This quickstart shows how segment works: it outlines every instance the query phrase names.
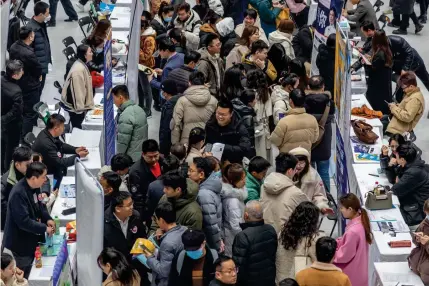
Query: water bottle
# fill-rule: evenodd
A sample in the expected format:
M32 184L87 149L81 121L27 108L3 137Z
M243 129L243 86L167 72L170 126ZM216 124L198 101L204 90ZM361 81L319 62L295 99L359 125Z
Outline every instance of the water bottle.
M55 216L54 220L55 224L55 234L58 235L60 234L60 221L58 217L59 216Z

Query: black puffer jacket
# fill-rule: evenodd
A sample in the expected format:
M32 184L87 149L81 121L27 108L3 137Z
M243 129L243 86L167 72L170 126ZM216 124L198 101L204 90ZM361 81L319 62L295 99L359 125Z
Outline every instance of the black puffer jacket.
M391 51L393 56L393 66L392 70L395 72L399 72L399 74L401 70L409 71L407 70L415 71L419 66L424 64L423 60L416 50L412 47L410 45L405 39L399 36L393 35L389 35L388 38L390 46Z
M412 13L414 9L415 0L394 0L393 3L392 9L395 14L399 14L408 15Z
M253 108L245 105L243 103L240 99L236 98L231 101L232 105L233 103L234 110L240 117L240 121L245 125L248 132L250 141L253 148L255 147L255 128L254 119L253 119L256 115L256 114Z
M429 174L425 169L425 162L417 158L414 162L407 164L404 168L400 168L398 174L399 181L393 185L392 190L394 194L398 197L400 204L400 211L406 223L411 226L419 224L426 216L423 210L424 203L429 197Z
M19 125L22 121L22 113L23 109L22 96L22 92L16 80L10 78L6 75L1 77L1 126L2 130L7 130L14 127Z
M252 158L251 154L256 151L252 147L249 134L245 125L242 121L240 121L239 115L233 112L232 118L230 124L223 126L219 126L216 119L216 115L214 113L211 119L207 122L205 130L206 130L206 138L205 142L208 144L221 143L226 144L222 156L222 160L228 160L232 163L241 163L244 157Z
M294 48L295 57L306 62L311 62L311 58L313 46L313 41L314 35L313 31L311 27L307 25L304 25L304 26L300 28L296 36L293 38L292 42L293 50Z
M35 38L32 46L38 60L42 67L42 73L47 75L48 71L48 67L49 63L52 63L51 54L51 50L50 43L47 31L46 23L39 23L33 18L28 22L27 26L33 30L35 34Z
M275 284L276 270L276 253L278 244L276 231L271 225L265 224L263 220L256 222L251 222L240 224L242 232L238 233L234 239L232 251L233 253L233 258L237 267L240 267L240 271L238 275L237 285L242 285L251 286L255 285L274 286Z
M20 60L24 65L24 73L18 83L22 90L24 94L28 91L40 88L40 77L42 74L42 67L32 47L25 44L22 40L19 40L13 44L10 49L9 56L11 60Z
M189 78L190 74L195 70L185 65L184 65L171 71L168 75L167 79L171 79L171 80L175 81L178 94L179 93L183 93L189 86Z
M99 73L101 73L104 69L104 48L101 52L97 53L95 51L93 58L93 60L87 63L87 65L90 71L95 71Z
M304 107L305 107L307 113L313 115L319 123L327 104L330 100L330 109L328 118L325 124L325 130L323 138L319 145L312 150L311 155L311 161L323 161L328 160L331 156L332 127L332 123L334 119L335 109L335 105L333 101L329 92L320 93L316 93L311 91L307 91Z
M325 83L325 89L329 91L331 95L334 94L334 81L335 59L335 48L331 48L324 44L321 44L318 49L319 52L316 61L317 68L319 69L319 74L322 75Z
M182 94L173 97L169 100L164 103L161 110L161 115L159 131L159 137L160 153L166 155L170 154L170 149L172 145L171 142L171 132L170 123L173 117L174 108L178 100ZM168 76L170 77L171 72Z

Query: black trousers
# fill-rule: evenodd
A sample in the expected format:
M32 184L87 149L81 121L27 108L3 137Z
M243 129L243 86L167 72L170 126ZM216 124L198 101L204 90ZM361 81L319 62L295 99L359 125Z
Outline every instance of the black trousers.
M67 16L72 19L78 19L78 16L70 0L49 0L50 8L51 22L55 23L56 22L56 18L58 2L60 1Z
M399 25L401 30L407 30L409 23L410 17L413 22L415 26L420 25L417 16L414 11L410 14L398 14L394 14L394 18L392 22L395 24L393 25ZM402 15L402 21L401 19L401 15Z
M46 75L48 74L42 74L42 79L40 83L41 84L40 87L40 91L39 89L40 96L42 95L42 91L43 91L46 80Z
M152 96L152 89L148 80L147 76L144 72L140 71L139 70L138 79L138 95L139 105L145 112L147 116L151 114Z
M78 113L69 112L70 120L71 123L73 128L77 128L82 129L82 122L84 121L86 113L76 114Z
M429 0L420 0L420 15L422 16L426 16L427 14L427 12L429 4Z
M2 126L1 139L1 155L2 161L1 168L2 174L8 170L11 162L13 153L15 148L19 146L21 135L21 126L22 122L17 122L19 123L14 123L9 126Z
M24 271L24 278L28 279L31 271L33 260L34 262L34 255L32 256L19 256L15 253L13 253L14 258L16 261L16 266L23 271Z
M37 112L33 110L33 106L39 102L41 97L39 89L35 89L33 90L24 92L23 101L23 117L22 134L21 138L24 138L26 134L27 134L33 130L33 126L37 126L37 120L38 116Z

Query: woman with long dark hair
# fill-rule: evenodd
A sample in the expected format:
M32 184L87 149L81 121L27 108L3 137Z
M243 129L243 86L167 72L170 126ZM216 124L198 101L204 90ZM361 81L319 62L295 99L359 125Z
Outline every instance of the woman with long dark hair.
M339 199L340 206L340 210L344 218L349 220L344 235L341 237L337 238L337 249L333 263L338 267L342 269L344 273L348 275L352 285L368 285L368 272L369 246L373 241L373 235L371 231L371 226L367 211L362 207L359 198L351 192Z
M236 64L241 63L243 57L250 53L250 47L252 43L258 40L260 36L259 32L259 28L256 26L250 26L244 28L242 36L239 39L235 46L230 52L226 58L226 70Z
M199 35L200 37L200 41L199 48L203 47L207 37L210 34L215 34L220 37L220 35L217 29L216 24L222 20L221 16L220 16L210 9L203 20L204 24L200 27L200 31Z
M223 84L221 87L221 96L226 99L230 101L240 96L241 92L244 90L243 81L245 77L245 72L244 68L242 64L235 64L230 68L225 71L225 75L223 80Z
M107 279L103 282L103 286L136 286L140 285L140 277L138 273L130 266L127 260L123 254L113 248L104 248L100 254L97 260L99 266L102 270L107 276Z
M205 139L205 130L200 127L196 127L191 130L189 135L188 142L186 160L184 160L188 163L189 167L193 162L193 159L197 157L202 157L203 155L203 147Z
M278 246L276 258L276 284L287 278L295 278L295 273L300 269L295 269L295 265L294 261L296 256L302 256L310 258L313 262L316 261L316 252L315 247L317 239L323 236L324 232L319 232L318 227L319 217L320 211L318 207L311 202L301 202L292 213L289 219L283 226L279 236Z
M368 88L366 94L366 96L373 110L381 111L385 114L390 114L390 110L388 104L385 102L392 102L392 86L391 81L393 60L392 59L392 53L389 46L388 38L383 30L376 30L372 40L372 52L371 67L369 68L368 81Z
M172 19L174 12L174 6L165 1L163 1L160 5L158 12L150 23L156 32L156 35L159 36L165 34L172 26Z
M304 62L297 58L294 58L289 64L289 74L296 74L299 78L299 84L297 88L301 89L302 90L306 90L308 86L308 77L304 63Z
M388 179L389 183L394 184L398 174L398 170L399 166L397 162L397 148L401 145L405 144L406 142L405 138L400 134L393 134L389 139L388 146L383 145L381 150L382 152L380 156L380 166L386 175Z

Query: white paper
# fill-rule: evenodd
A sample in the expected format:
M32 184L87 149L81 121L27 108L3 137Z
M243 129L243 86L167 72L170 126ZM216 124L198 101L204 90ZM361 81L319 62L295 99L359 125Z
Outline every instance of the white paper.
M385 282L399 282L399 286L400 285L403 283L416 283L420 284L421 282L418 277L407 274L395 273L382 273L382 280Z
M43 266L43 267L40 272L39 275L39 277L52 277L54 268L53 266ZM43 264L43 259L42 262Z
M215 158L216 158L220 161L221 161L222 155L224 150L225 144L219 143L214 143L212 147L211 152Z

